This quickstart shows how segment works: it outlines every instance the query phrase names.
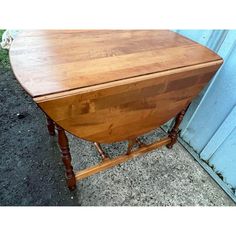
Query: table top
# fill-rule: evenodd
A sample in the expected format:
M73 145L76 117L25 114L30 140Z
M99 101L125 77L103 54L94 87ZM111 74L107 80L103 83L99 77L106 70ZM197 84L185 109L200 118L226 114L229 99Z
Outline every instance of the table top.
M165 30L55 30L47 31L23 31L14 41L10 50L10 59L14 74L20 83L24 88L33 98L63 92L70 91L81 88L133 78L142 75L146 75L174 69L184 67L221 60L219 56L205 47L174 32Z

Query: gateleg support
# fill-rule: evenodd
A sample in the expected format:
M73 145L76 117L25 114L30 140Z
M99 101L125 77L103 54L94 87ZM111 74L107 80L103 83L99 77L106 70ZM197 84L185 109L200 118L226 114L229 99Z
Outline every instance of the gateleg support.
M110 159L109 158L104 152L102 149L101 145L99 144L101 143L95 142L94 143L94 144L96 148L102 159L102 161L106 161Z
M51 118L46 115L47 125L48 130L49 134L49 135L54 136L55 134L55 126L54 122Z
M85 178L104 170L108 169L115 166L127 161L135 157L142 156L139 154L142 154L162 146L165 145L169 144L171 142L171 138L170 137L166 137L154 143L141 147L138 149L134 151L133 151L129 154L122 155L114 158L115 159L108 160L104 162L104 161L100 163L99 164L85 169L77 172L75 176L76 180L78 181Z
M188 106L179 113L178 114L176 117L174 126L173 127L169 133L169 138L170 136L171 142L165 146L170 149L174 147L173 146L177 141L179 130L179 125L180 125L187 110L189 106L189 103Z
M68 139L66 135L65 130L58 125L56 125L56 126L58 133L58 143L61 151L62 157L63 162L65 167L66 172L66 176L67 184L69 189L72 190L76 189L76 181L75 176L71 162L71 156L69 146Z

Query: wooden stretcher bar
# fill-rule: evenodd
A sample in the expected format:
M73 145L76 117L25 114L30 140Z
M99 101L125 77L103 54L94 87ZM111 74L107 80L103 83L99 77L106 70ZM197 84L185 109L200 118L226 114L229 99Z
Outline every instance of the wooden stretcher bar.
M78 181L85 178L104 170L108 169L115 166L132 159L136 157L138 157L142 154L150 151L165 145L167 145L171 143L171 139L170 137L166 137L149 145L147 145L127 154L116 157L115 158L110 160L108 159L102 160L102 162L97 165L87 168L84 170L78 171L75 175L76 180Z

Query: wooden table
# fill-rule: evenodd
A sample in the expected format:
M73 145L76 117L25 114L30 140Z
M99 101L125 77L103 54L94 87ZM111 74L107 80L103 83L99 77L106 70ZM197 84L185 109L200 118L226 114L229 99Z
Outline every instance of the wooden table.
M76 181L126 161L143 153L164 145L171 149L177 138L178 128L187 107L190 102L202 89L213 76L223 62L219 56L210 50L174 32L162 30L97 30L57 31L30 31L24 32L14 40L10 50L10 59L15 76L23 87L47 116L49 133L54 136L56 126L58 133L58 141L66 171L68 187L72 190L76 188ZM77 173L73 171L68 141L65 130L78 137L94 143L101 157L100 163ZM176 122L168 136L152 144L146 145L139 140L138 136L159 127L176 115ZM103 152L100 144L116 142L122 140L128 140L127 152L121 156L111 159ZM139 149L132 151L133 144L138 144Z

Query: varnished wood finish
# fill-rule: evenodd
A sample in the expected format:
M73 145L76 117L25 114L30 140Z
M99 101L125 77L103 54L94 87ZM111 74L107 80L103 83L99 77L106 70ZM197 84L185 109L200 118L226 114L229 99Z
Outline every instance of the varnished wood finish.
M101 145L99 143L95 142L94 143L94 144L96 148L98 151L98 152L102 158L102 161L105 161L109 159L105 154L103 150L102 149Z
M137 138L129 140L128 139L128 143L127 154L126 152L127 155L131 153L132 149L135 144L138 144L139 147L143 147L147 145L143 143Z
M127 161L135 157L137 157L144 153L148 152L161 146L169 144L171 142L171 138L170 137L166 137L154 143L149 145L145 145L145 146L133 151L129 154L124 155L116 157L116 158L100 163L98 165L90 167L76 173L76 179L77 181L97 173L99 172L115 166L122 163Z
M214 74L221 63L217 61L209 64L205 64L200 67L189 67L161 73L148 75L117 82L112 82L106 85L92 86L88 88L78 89L68 94L59 94L37 99L38 105L57 123L66 130L79 137L93 142L106 143L132 139L161 125L173 117L189 103L202 89L206 83Z
M33 97L41 96L104 83L152 73L156 73L173 69L183 67L220 60L218 55L204 47L188 39L173 32L164 30L81 30L77 31L34 31L24 32L14 40L10 50L10 58L14 73L21 84L29 93Z
M171 118L186 106L201 90L211 78L222 63L222 59L218 55L206 48L190 40L171 31L159 30L79 30L77 31L33 31L25 32L15 40L10 51L10 58L14 73L21 84L29 93L43 110L59 125L64 129L80 138L99 143L110 143L127 139L132 139L161 125Z
M66 176L68 188L73 191L76 187L76 181L75 176L71 162L71 156L69 148L68 139L65 133L65 132L60 126L56 125L56 126L58 133L58 143L61 151L62 157L63 162L66 170Z
M176 142L177 140L179 129L178 129L181 122L182 121L186 111L188 107L188 106L180 112L176 117L174 125L169 134L170 139L171 137L171 141L167 146L170 150Z
M52 119L50 118L46 115L47 125L48 131L51 136L54 136L55 134L55 125Z
M10 50L10 59L12 67L17 79L38 105L58 126L58 141L61 149L66 170L67 182L70 189L74 189L78 180L121 163L149 150L165 145L171 148L177 139L178 127L184 115L183 110L203 88L218 70L223 61L216 53L174 32L162 30L68 30L66 31L33 31L23 32L13 43ZM68 143L64 130L69 132L78 137L94 142L97 149L102 158L102 162L98 165L79 172L74 175ZM167 138L150 145L145 145L138 141L137 137L161 125L179 113L175 125ZM100 143L110 143L129 139L128 154L109 160L102 150ZM140 145L137 150L131 151L134 143ZM49 120L49 133L53 127Z
M130 154L133 147L136 143L136 139L130 139L132 140L128 140L128 144L127 153L125 154L129 155Z

